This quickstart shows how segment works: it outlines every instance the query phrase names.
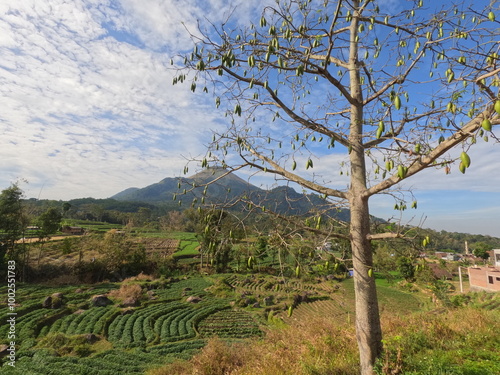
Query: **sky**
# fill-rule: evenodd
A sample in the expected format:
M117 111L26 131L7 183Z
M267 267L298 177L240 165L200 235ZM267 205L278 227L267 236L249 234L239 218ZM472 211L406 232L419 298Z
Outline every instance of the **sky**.
M223 22L230 13L242 25L260 19L260 9L272 0L205 0L147 0L2 0L0 8L0 190L19 180L27 197L62 200L86 197L107 198L129 187L144 187L167 177L180 176L188 160L205 154L206 146L211 141L211 131L223 128L228 120L213 106L213 98L192 94L186 85L172 85L173 72L169 59L192 48L188 30L196 34L197 23ZM441 170L431 170L405 180L405 187L410 188L418 200L418 209L405 213L405 221L434 229L500 236L500 144L479 142L470 152L473 163L464 176L455 168L449 176ZM382 196L372 199L371 214L386 219L397 215L392 197ZM336 161L334 155L331 160L324 160L315 171L328 173L326 166ZM250 181L258 185L272 186L273 180L262 177ZM242 172L241 177L246 178L250 173Z

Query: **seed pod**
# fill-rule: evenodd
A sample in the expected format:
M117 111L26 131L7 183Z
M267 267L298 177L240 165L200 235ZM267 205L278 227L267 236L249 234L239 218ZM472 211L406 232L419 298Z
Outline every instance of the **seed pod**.
M394 104L396 109L399 110L401 107L401 100L399 96L397 94L394 99Z
M497 113L498 114L500 115L500 100L496 100L495 104L494 105L494 109Z
M370 268L368 271L368 276L371 277L373 276L373 270Z
M487 118L483 120L481 124L482 128L487 131L491 131L492 127L492 125L489 119L488 120Z
M453 81L454 77L454 73L455 72L451 71L448 76L447 82L450 83Z
M255 59L253 55L250 55L247 60L248 65L251 67L255 66Z
M401 165L399 165L398 168L398 176L400 179L404 179L406 177L407 169L407 168Z
M291 317L293 313L293 306L290 306L288 309L288 316Z
M300 267L301 266L297 266L295 270L295 275L298 279L300 276L300 272L301 274Z
M464 162L460 162L459 167L460 172L463 174L465 174L466 168L464 164L462 163Z
M470 167L471 162L470 158L466 152L462 152L460 156L460 158L465 168L466 168Z
M239 116L241 116L241 106L238 104L236 104L234 109L234 113L238 115Z
M317 220L316 229L320 229L321 225L321 221L322 219L320 215Z

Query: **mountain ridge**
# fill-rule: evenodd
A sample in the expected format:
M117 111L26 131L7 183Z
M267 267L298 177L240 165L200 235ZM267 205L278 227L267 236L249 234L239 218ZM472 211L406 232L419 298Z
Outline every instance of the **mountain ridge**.
M230 206L234 208L243 208L241 201L242 197L258 206L264 206L268 209L281 214L301 216L311 212L328 209L328 202L314 194L303 194L288 186L280 186L267 190L260 188L241 178L228 170L221 167L210 167L189 177L168 177L158 182L142 188L128 188L109 198L125 201L140 201L148 203L156 203L177 200L182 205L200 202L207 204L213 204ZM331 210L331 214L340 220L349 221L349 210Z

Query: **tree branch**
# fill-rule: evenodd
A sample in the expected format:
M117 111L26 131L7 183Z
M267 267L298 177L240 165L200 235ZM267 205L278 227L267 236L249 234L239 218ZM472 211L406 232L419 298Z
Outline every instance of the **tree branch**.
M486 110L479 114L460 129L441 143L429 153L421 156L412 163L408 168L405 178L407 178L431 166L433 162L445 153L468 138L481 127L482 120L486 118L490 118L494 111L491 104ZM402 179L396 174L380 183L371 187L365 191L364 196L368 197L381 192L399 183Z
M283 168L277 163L265 156L258 152L247 143L244 143L248 151L254 156L268 164L272 166L273 170L267 168L248 161L240 152L240 156L246 161L246 163L263 171L280 175L291 181L295 182L304 187L318 193L343 199L347 199L347 194L342 191L325 187L303 178L296 174L290 172Z

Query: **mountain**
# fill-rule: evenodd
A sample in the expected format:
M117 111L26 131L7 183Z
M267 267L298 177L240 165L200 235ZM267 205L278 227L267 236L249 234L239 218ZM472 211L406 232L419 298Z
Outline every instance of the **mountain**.
M141 189L135 187L131 187L111 197L112 199L121 200L127 200L126 197L133 195L134 192ZM122 199L122 197L125 197L125 199Z
M316 194L302 194L287 186L280 186L270 190L265 190L253 185L232 173L228 173L226 169L214 166L187 178L166 178L159 182L141 189L135 188L129 188L111 197L113 199L124 201L137 201L151 203L170 202L174 199L182 202L184 207L194 202L200 202L204 199L204 203L224 204L232 206L237 209L242 207L238 200L243 197L258 205L265 207L280 214L295 215L303 215L314 209L320 210L326 207L326 202ZM338 220L349 220L349 210L334 210L334 215Z
M184 202L190 202L194 199L201 199L206 186L206 203L222 203L231 201L246 194L247 195L262 190L231 173L224 176L227 172L226 168L216 168L207 169L190 177L184 178L166 178L157 183L153 184L141 189L135 188L129 188L111 197L113 199L125 201L138 201L154 203L172 201L173 197Z

